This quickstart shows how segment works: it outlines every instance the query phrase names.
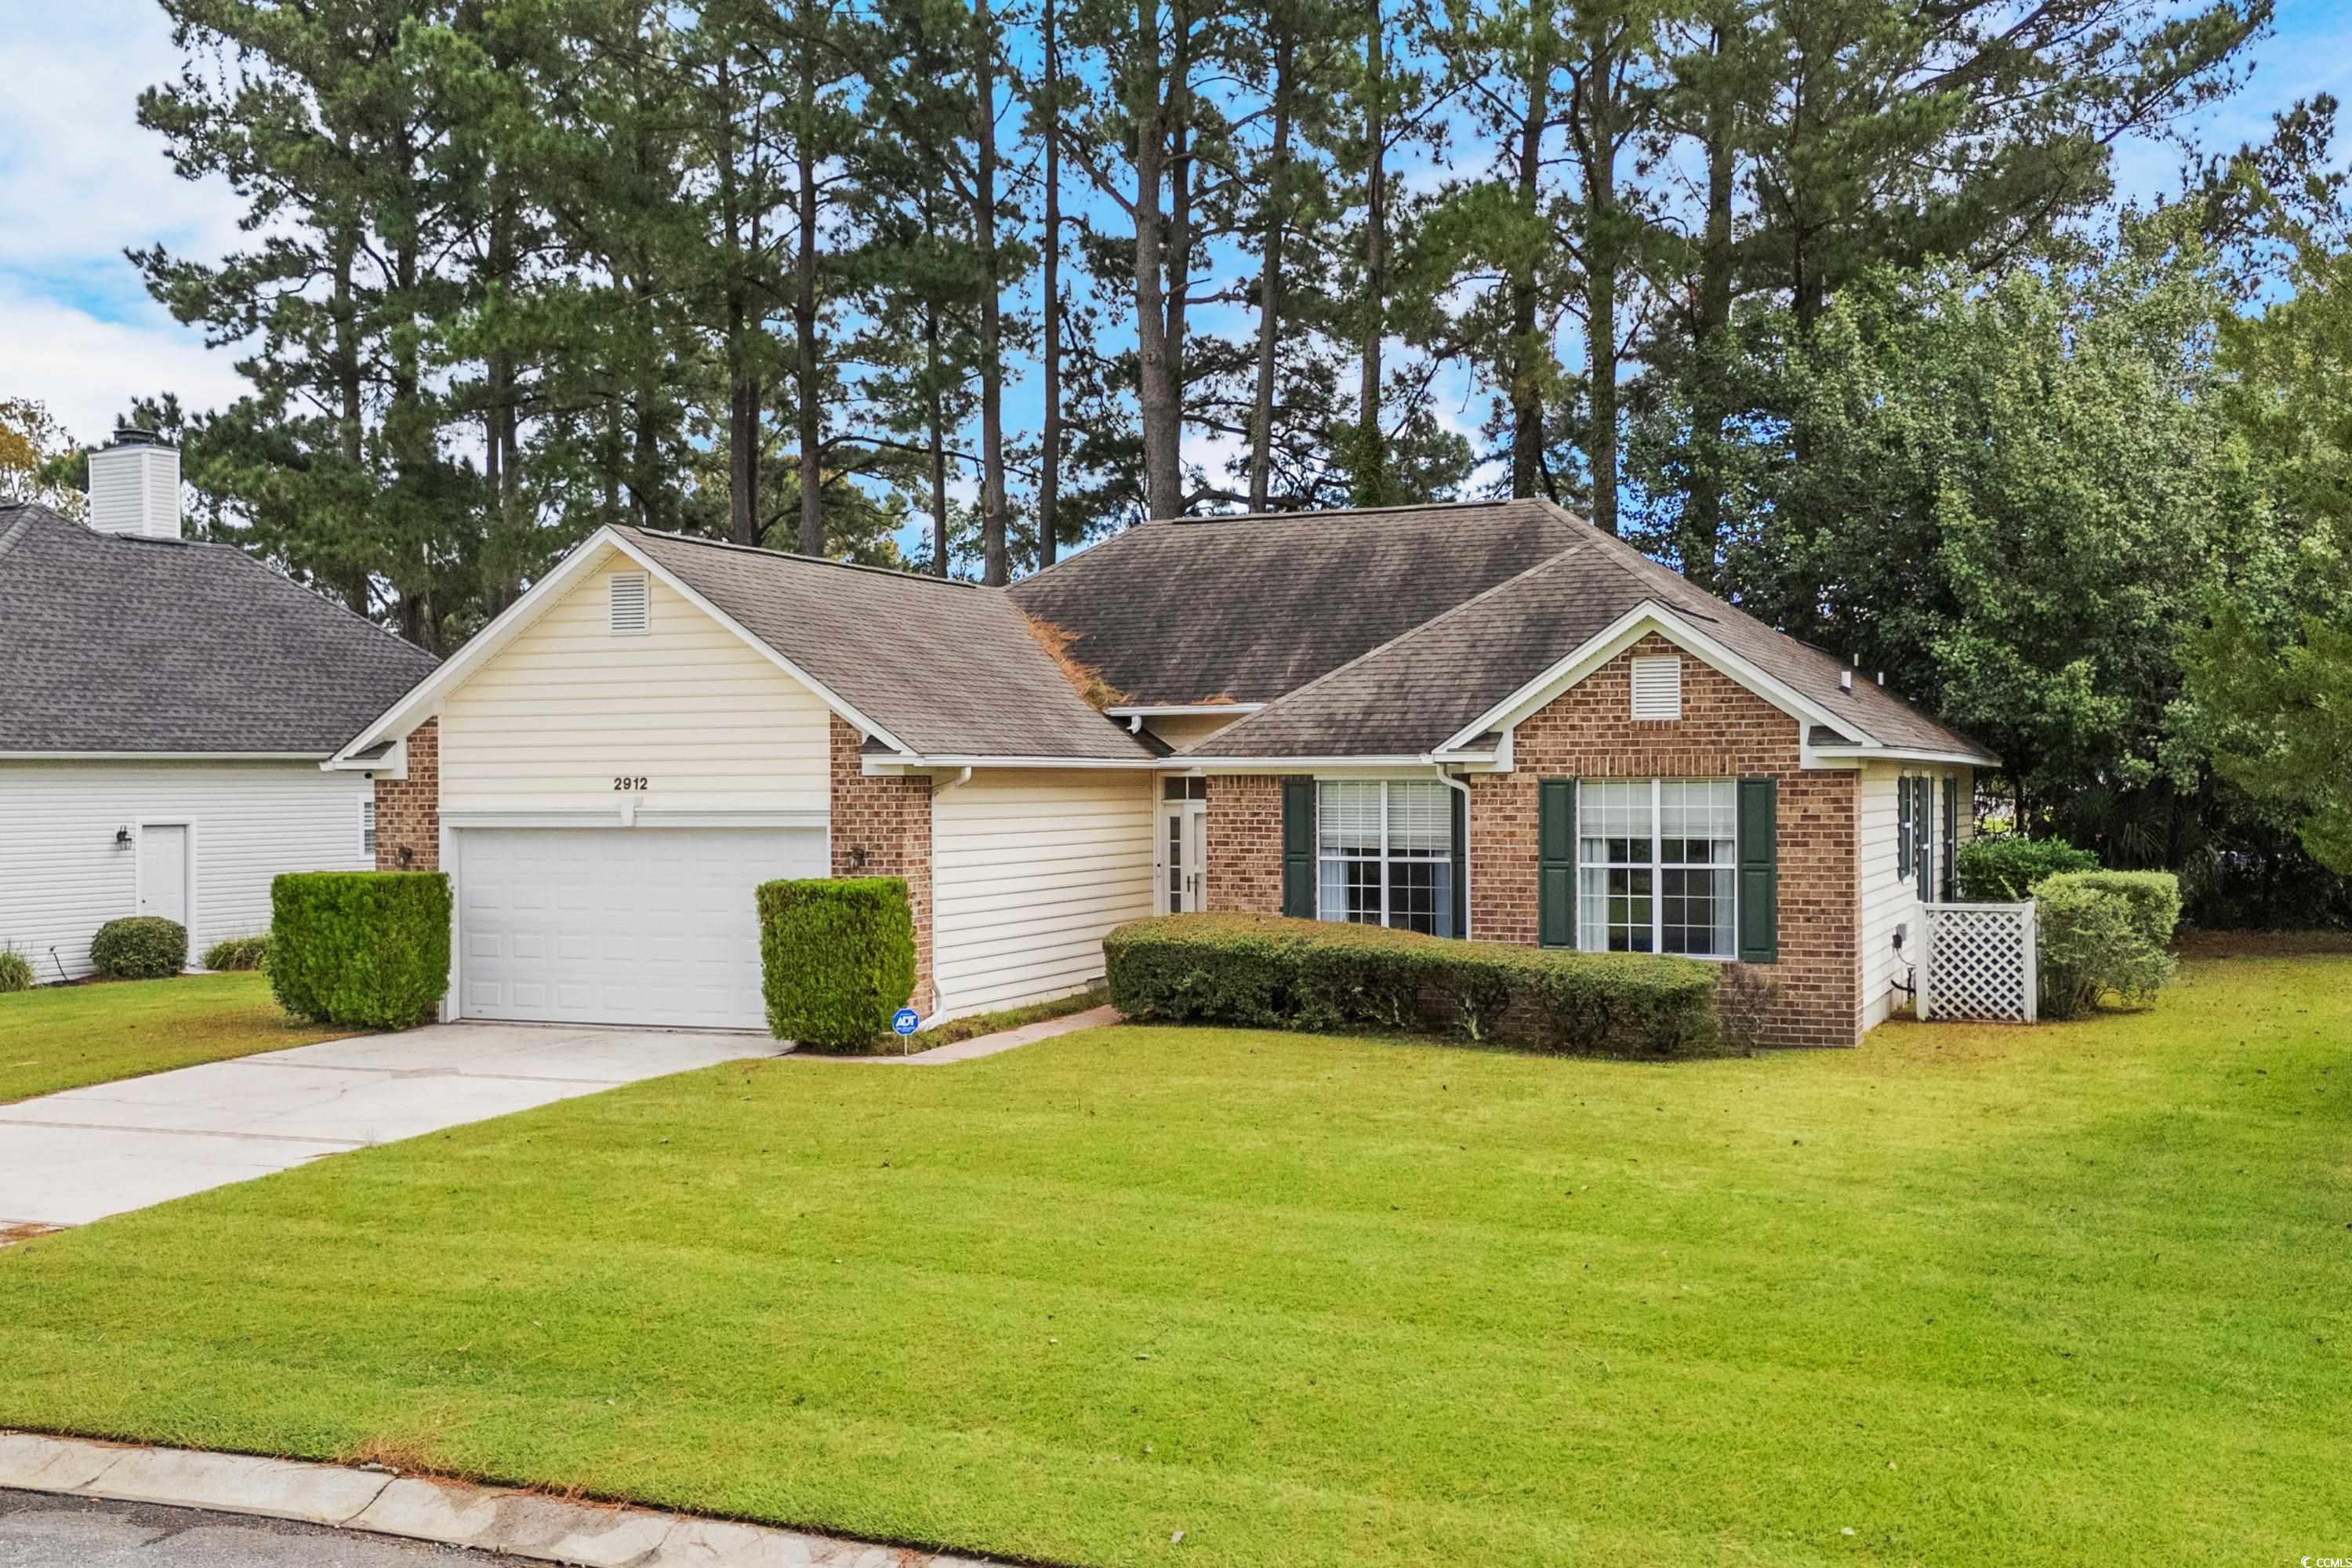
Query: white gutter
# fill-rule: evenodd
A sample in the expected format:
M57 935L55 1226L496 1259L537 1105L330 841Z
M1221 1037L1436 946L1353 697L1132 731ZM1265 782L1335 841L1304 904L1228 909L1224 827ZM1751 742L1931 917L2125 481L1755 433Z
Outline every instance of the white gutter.
M243 752L159 751L0 751L0 762L81 761L236 761L257 762L322 762L335 754L328 752Z
M969 783L973 773L973 767L966 765L962 767L955 775L943 783L934 778L931 792L933 798Z
M1113 705L1101 710L1108 715L1116 718L1144 719L1159 717L1224 716L1244 717L1264 710L1265 703L1227 703L1153 705Z
M1812 755L1823 758L1903 762L1919 762L1984 768L1996 768L2002 765L1998 758L1954 752L1942 752L1898 747L1824 746L1809 748Z

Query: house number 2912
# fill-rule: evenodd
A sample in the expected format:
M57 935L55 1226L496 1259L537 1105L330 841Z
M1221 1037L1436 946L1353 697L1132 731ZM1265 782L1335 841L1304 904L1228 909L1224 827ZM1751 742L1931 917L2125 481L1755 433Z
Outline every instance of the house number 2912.
M648 788L648 779L646 775L614 775L612 788L615 792L643 792Z

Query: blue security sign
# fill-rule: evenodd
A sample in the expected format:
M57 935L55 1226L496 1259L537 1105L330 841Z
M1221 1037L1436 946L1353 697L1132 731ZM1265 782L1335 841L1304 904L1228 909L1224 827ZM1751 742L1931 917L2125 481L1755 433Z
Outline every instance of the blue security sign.
M902 1037L909 1037L919 1028L920 1017L913 1008L909 1007L898 1010L892 1020L892 1026L896 1033Z

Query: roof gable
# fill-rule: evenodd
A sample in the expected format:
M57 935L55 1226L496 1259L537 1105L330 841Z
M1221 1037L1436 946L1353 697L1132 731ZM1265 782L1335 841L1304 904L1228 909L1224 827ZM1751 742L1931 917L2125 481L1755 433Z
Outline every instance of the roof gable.
M226 543L100 534L43 506L0 504L0 665L8 671L6 700L0 702L0 753L325 756L436 668L434 657Z

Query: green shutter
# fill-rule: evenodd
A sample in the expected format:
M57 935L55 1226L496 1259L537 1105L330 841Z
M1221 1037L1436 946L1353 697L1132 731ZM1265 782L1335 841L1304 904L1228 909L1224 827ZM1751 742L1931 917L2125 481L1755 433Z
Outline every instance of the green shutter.
M1777 864L1777 782L1769 778L1740 779L1738 790L1738 959L1744 963L1769 963L1778 962L1777 930L1778 874Z
M1956 777L1948 774L1943 781L1942 790L1943 806L1942 842L1943 860L1940 877L1940 894L1944 902L1954 902L1957 897L1958 793Z
M1912 875L1913 857L1913 793L1911 777L1906 774L1898 777L1897 868L1899 880L1907 881Z
M1315 917L1315 786L1312 778L1288 778L1283 782L1283 914L1296 918L1310 919Z
M1572 947L1576 939L1575 847L1576 844L1576 784L1572 780L1543 780L1538 786L1539 915L1538 937L1541 946Z
M1933 780L1922 774L1915 780L1915 801L1912 816L1913 835L1913 864L1916 872L1917 896L1922 902L1933 901L1935 892L1933 882Z
M1450 935L1465 938L1468 933L1467 885L1467 797L1465 793L1449 787L1452 802L1452 890Z

